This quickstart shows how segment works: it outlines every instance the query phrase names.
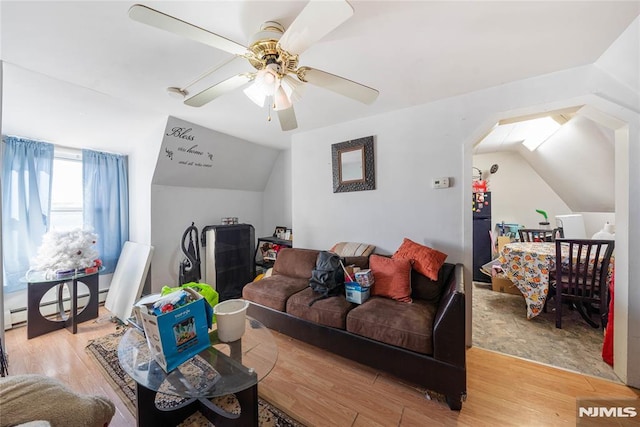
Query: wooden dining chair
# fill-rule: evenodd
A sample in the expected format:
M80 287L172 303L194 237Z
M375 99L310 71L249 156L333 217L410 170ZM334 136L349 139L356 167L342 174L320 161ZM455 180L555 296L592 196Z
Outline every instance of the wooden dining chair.
M556 328L561 328L562 312L562 305L566 302L573 303L578 311L585 321L595 328L600 326L590 318L596 306L602 320L607 315L608 305L608 299L609 267L615 244L614 240L568 239L556 239L556 270L551 274L550 293L555 298L556 318Z
M521 243L522 242L552 242L555 240L556 230L542 229L531 229L523 228L518 230Z

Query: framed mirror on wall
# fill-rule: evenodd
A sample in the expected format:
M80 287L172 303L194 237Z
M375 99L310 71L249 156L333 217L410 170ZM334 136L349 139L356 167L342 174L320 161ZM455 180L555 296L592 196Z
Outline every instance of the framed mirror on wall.
M371 190L375 189L375 164L374 157L373 136L370 136L340 143L332 144L333 187L333 193L342 192Z

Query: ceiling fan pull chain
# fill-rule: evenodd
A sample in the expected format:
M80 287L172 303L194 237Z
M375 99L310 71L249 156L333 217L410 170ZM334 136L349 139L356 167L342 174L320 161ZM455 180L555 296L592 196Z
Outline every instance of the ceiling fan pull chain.
M271 108L272 103L270 101L268 104L268 122L272 121L271 120L271 110L272 106Z

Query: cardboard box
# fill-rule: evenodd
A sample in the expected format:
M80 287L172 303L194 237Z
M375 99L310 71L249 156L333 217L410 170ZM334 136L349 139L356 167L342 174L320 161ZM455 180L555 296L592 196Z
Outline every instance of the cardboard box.
M167 372L174 369L210 346L209 334L205 308L205 300L197 291L190 289L184 289L196 300L183 306L158 316L154 315L151 310L154 301L145 298L145 304L136 306L137 316L141 318L148 345L153 356L159 365Z
M366 269L364 270L358 271L355 275L356 282L362 286L366 287L370 286L374 284L374 277L372 272L371 269Z
M522 295L521 291L505 276L502 275L498 276L492 276L492 290L497 292L510 293L508 294Z
M357 304L361 304L369 298L370 294L370 287L365 287L361 286L356 282L345 282L345 288L346 300Z

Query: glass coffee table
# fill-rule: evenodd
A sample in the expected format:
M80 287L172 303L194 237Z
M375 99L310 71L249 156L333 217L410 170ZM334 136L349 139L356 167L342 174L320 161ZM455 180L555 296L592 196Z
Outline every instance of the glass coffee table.
M247 317L245 332L241 339L230 343L222 343L218 338L216 327L209 333L212 346L167 374L153 359L142 331L136 328L130 328L123 336L118 347L118 356L121 367L136 381L137 426L177 425L198 410L210 421L218 427L230 425L239 426L258 426L258 382L268 375L275 365L278 353L277 346L269 330L257 320ZM212 403L209 399L234 393L242 410L240 414L230 413ZM160 407L156 403L156 396L165 394L172 397L173 405Z

